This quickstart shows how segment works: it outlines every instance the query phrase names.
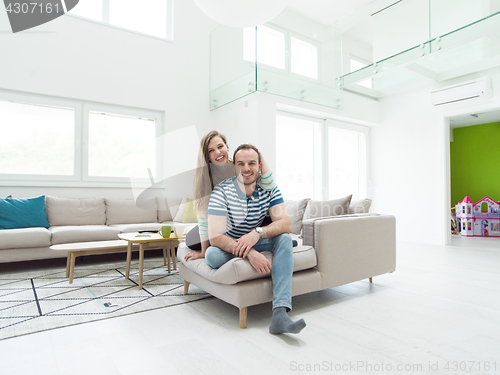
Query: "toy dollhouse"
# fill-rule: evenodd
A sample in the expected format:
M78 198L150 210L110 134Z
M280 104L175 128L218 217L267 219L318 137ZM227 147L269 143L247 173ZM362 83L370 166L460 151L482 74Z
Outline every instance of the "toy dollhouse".
M474 204L468 195L463 200L456 205L456 216L458 220L458 227L462 236L479 236L500 237L500 203L493 200L487 196Z

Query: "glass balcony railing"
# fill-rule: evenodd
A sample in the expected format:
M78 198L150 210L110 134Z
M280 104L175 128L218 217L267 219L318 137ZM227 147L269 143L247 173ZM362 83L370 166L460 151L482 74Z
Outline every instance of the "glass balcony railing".
M477 1L457 0L405 0L398 2L394 1L391 7L371 16L366 12L366 17L359 17L359 22L363 23L365 33L371 37L371 54L374 62L361 69L343 74L340 80L343 88L376 98L396 93L402 89L423 81L442 81L500 66L500 0ZM350 29L345 29L342 34L345 39L349 41ZM370 80L371 87L364 87L361 83ZM421 19L427 22L416 22ZM356 25L351 29L356 31ZM415 43L420 39L422 43Z
M337 30L318 23L315 25L310 23L296 22L298 15L287 10L271 22L254 28L238 29L220 25L211 33L211 64L210 69L211 111L257 91L338 109L342 109L342 90L338 78L341 74L341 56L340 52L341 36Z
M443 81L500 66L500 0L373 0L346 17L336 22L335 27L322 24L287 10L267 24L251 29L242 29L220 26L211 33L211 56L210 77L212 110L257 91L342 110L344 89L374 98L387 96L423 83ZM350 68L349 61L354 54L366 63L364 68Z

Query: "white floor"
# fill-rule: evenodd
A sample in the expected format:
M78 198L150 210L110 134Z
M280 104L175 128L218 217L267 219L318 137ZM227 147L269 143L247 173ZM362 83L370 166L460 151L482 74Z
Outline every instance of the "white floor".
M304 318L308 326L298 335L269 335L270 303L248 309L248 329L238 329L238 309L214 298L183 305L49 331L0 341L0 366L2 374L72 374L282 374L337 373L370 374L381 373L406 374L500 374L500 238L454 238L452 247L398 243L397 272L374 278L373 284L363 281L294 298L292 318Z

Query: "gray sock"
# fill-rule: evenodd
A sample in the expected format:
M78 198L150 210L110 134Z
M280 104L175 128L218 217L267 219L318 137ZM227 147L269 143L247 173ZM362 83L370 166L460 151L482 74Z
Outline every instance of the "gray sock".
M273 310L273 313L271 323L269 327L269 331L271 334L292 333L299 333L306 325L305 320L301 319L295 322L292 321L288 316L285 307L278 307Z

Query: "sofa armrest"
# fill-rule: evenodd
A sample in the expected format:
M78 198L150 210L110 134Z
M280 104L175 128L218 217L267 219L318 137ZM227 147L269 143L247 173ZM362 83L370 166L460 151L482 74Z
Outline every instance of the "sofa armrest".
M312 245L316 251L318 264L317 268L322 276L323 289L336 286L395 271L396 264L396 246L395 217L390 215L366 214L354 214L315 219L304 221L303 226L303 241L305 245Z

